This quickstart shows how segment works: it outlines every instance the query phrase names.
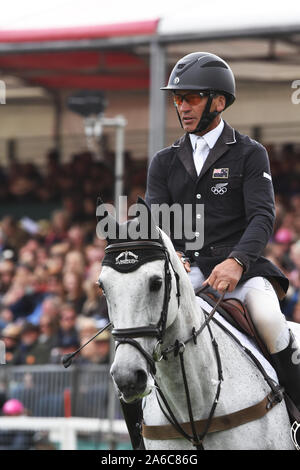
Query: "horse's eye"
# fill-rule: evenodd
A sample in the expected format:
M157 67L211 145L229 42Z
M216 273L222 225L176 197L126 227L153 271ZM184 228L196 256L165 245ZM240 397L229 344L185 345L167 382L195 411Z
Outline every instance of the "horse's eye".
M154 278L150 279L150 291L153 292L158 292L162 285L162 279L158 277L152 277Z

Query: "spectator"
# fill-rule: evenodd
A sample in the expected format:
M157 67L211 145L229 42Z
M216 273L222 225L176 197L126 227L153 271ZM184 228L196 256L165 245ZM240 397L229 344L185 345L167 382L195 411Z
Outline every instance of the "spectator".
M62 275L58 272L54 272L53 274L49 273L47 281L47 292L62 299L64 298L64 289Z
M298 302L295 306L293 312L293 316L292 318L294 322L300 323L300 301L298 301Z
M15 266L13 261L9 260L4 260L0 262L0 296L1 296L7 292L13 280L13 279L15 272Z
M289 320L295 320L295 318L298 318L299 314L297 305L300 306L300 240L291 246L290 255L291 262L293 263L292 268L288 274L288 276L290 283L289 289L285 298L283 302L283 312Z
M102 334L95 338L95 341L96 351L98 358L97 363L100 364L109 364L110 356L110 355L111 333L107 330L106 329Z
M25 365L45 364L49 362L50 352L49 348L45 345L41 344L38 340L40 331L38 326L30 323L25 323L21 331L20 336L20 343L16 349L12 362L15 365Z
M3 328L14 321L14 316L12 311L8 308L4 306L5 307L0 307L0 329Z
M82 307L82 315L90 317L91 316L95 318L102 323L104 327L108 320L108 309L106 299L101 288L99 288L97 282L100 272L99 267L99 263L94 263L90 268L88 277L85 281L83 286L86 294L86 299Z
M76 313L80 314L82 310L84 302L86 301L86 295L84 292L82 282L83 284L83 276L75 272L69 271L64 274L63 279L63 284L65 291L65 301L71 304L74 308Z
M81 350L79 363L107 364L109 363L110 343L110 333L106 330L98 336L86 346ZM87 342L90 338L96 334L98 330L96 321L92 319L82 319L79 326L80 342L81 346Z
M3 218L1 222L2 242L2 249L9 248L17 252L24 244L28 237L25 231L20 228L15 218L8 215Z
M85 255L87 267L87 269L95 263L98 263L98 270L99 268L99 264L103 259L105 254L104 250L105 246L97 246L93 244L90 244L85 247Z
M1 335L1 340L4 342L5 346L5 356L6 364L9 364L13 362L14 355L19 341L21 329L21 326L14 324L9 324L2 330Z
M56 336L58 328L58 319L54 316L49 313L43 313L40 319L39 323L40 331L39 342L47 347L49 351L56 346L57 337Z
M72 250L67 253L65 258L64 267L64 272L73 272L78 274L83 277L85 270L85 260L84 255L81 251L77 250Z
M76 327L77 317L75 309L69 304L64 304L62 307L60 312L59 325L57 332L53 341L55 345L51 352L51 362L60 362L61 356L68 353L72 352L78 348L80 343L79 338L78 332Z
M62 303L61 299L56 296L48 295L50 296L46 296L29 317L27 317L27 320L37 325L39 324L40 318L44 315L48 315L54 322L58 320L59 314L59 310Z
M289 275L289 279L294 288L299 290L300 288L300 240L299 240L291 246L290 254L290 258L294 265Z
M50 246L56 243L64 242L67 238L67 233L69 222L69 217L67 211L61 210L57 210L53 212L51 222L51 228L46 238L46 246Z
M5 450L28 450L34 448L34 431L17 430L19 431L11 430L0 430L0 449ZM8 417L23 416L27 414L23 404L18 399L11 398L5 402L2 408L2 415Z
M81 226L77 225L72 225L74 226L71 226L68 232L68 239L70 243L73 250L77 250L82 251L84 248L84 243L85 241L84 236L84 232Z
M64 263L66 254L68 253L69 247L68 243L59 243L51 247L50 251L50 255L45 264L46 264L49 274L61 274L64 268Z

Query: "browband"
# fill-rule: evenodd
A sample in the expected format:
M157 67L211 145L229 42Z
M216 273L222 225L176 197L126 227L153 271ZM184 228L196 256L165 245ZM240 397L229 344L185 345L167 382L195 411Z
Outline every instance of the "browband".
M147 240L148 241L135 241L127 242L115 243L108 245L105 249L105 253L109 253L117 251L121 251L125 248L140 249L153 249L153 247L166 251L166 249L161 243Z
M129 241L113 243L109 245L105 248L105 256L102 262L102 266L108 266L122 273L126 273L131 272L137 269L142 265L148 262L158 260L165 259L167 251L165 247L161 243L149 240L140 241Z

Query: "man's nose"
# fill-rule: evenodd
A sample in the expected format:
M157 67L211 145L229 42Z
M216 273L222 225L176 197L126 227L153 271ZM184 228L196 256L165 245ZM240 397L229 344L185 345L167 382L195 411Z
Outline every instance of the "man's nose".
M190 111L191 109L191 107L187 101L184 98L182 102L179 106L180 111L185 112Z

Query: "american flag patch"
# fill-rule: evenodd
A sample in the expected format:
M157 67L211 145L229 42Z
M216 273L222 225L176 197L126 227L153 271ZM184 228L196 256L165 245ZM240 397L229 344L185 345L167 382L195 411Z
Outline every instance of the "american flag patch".
M224 168L216 169L216 167L213 171L213 178L228 178L229 176L229 168Z

